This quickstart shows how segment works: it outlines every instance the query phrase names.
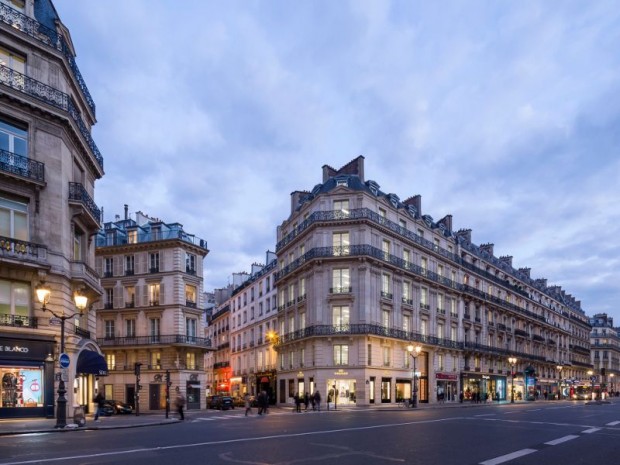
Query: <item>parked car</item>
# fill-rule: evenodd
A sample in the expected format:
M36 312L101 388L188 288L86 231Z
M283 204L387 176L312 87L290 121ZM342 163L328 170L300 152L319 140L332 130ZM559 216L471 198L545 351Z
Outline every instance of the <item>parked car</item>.
M133 408L130 404L123 402L115 400L105 400L104 411L105 415L118 414L133 414ZM108 414L107 412L111 412Z
M227 396L215 395L209 397L207 402L208 408L213 409L223 410L234 409L234 405L232 397Z

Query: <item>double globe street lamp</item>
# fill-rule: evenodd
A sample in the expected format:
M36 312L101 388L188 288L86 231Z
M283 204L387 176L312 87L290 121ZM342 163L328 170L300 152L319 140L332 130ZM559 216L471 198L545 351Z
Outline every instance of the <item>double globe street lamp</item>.
M35 290L38 300L42 305L43 312L48 311L61 322L60 347L60 353L62 356L65 352L65 321L78 315L82 316L88 302L88 298L77 291L74 295L74 303L78 311L66 316L64 313L57 313L45 306L49 303L51 293L51 289L42 282ZM60 375L57 393L58 394L56 412L56 423L55 428L65 428L67 424L66 408L67 400L65 396L66 390L64 376Z
M412 400L411 404L412 408L417 408L417 383L416 364L416 360L422 349L422 347L418 345L414 347L412 344L407 346L407 350L411 356L413 360L413 366L412 389Z
M515 366L517 362L517 358L515 357L510 357L509 356L508 361L511 367L511 376L512 380L511 393L511 403L514 403L514 382L515 370Z

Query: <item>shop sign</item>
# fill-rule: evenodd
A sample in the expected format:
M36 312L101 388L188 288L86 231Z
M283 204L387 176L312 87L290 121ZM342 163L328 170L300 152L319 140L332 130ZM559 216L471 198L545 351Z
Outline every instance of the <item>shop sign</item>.
M458 378L456 373L436 373L436 379L441 380L449 380L456 381Z
M302 371L300 371L297 373L297 377L299 378L303 378L304 376L304 375Z
M339 371L334 372L334 375L339 376L344 376L350 374L342 369L337 370Z
M15 338L0 338L0 359L37 360L44 360L49 352L52 350L53 342L49 341L38 341L26 340Z
M230 377L230 382L233 383L240 383L242 382L242 378L240 377L232 377L231 379Z

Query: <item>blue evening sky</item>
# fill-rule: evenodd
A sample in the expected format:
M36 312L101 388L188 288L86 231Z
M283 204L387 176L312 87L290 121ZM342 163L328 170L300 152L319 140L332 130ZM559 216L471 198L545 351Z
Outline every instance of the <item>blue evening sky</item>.
M205 290L226 286L233 272L248 271L252 262L264 262L266 250L275 248L276 226L289 216L291 191L312 189L320 181L323 164L338 168L362 153L365 157L365 175L402 199L421 193L423 212L437 219L452 213L454 229L471 228L473 243L495 243L495 256L512 255L514 267L529 267L533 278L546 278L580 300L587 315L605 311L620 323L620 125L620 12L617 1L352 1L54 0L59 15L72 33L80 69L96 102L98 122L92 133L105 159L106 176L96 184L96 203L105 208L106 222L123 213L123 204L169 222L181 222L187 231L207 240L210 252L205 261Z

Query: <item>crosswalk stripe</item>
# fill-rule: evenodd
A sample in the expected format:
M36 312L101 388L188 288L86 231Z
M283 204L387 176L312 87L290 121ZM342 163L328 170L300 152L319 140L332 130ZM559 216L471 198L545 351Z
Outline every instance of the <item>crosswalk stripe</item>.
M620 424L620 421L614 421L609 423L605 426L615 426L619 424Z

